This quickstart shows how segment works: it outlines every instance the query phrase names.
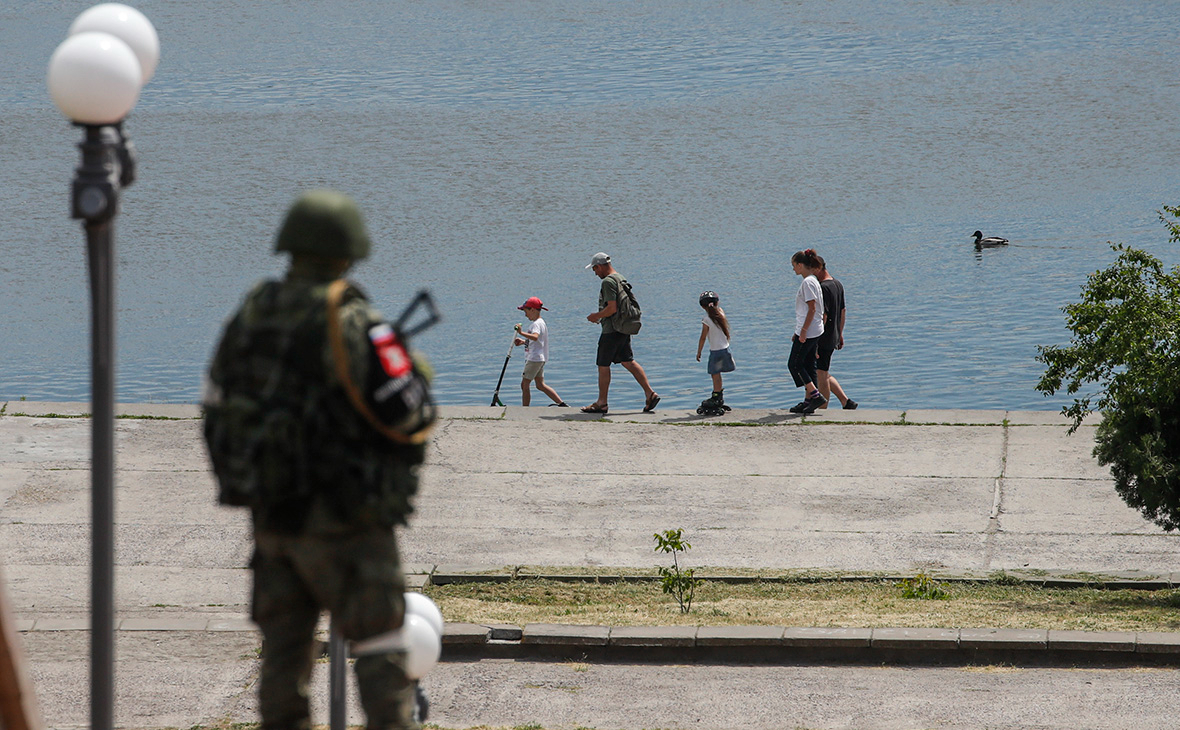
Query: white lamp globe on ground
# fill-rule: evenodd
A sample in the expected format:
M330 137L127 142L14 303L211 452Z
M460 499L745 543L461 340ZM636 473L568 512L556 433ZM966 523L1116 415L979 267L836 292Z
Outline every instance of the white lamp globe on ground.
M116 36L126 43L135 54L141 66L142 77L141 85L147 83L153 75L159 59L159 41L157 33L151 22L140 12L134 8L118 3L104 3L90 8L79 15L69 28L69 36L86 32L104 32Z
M417 614L407 614L401 630L407 654L405 670L408 677L413 680L420 680L436 665L441 655L441 639L427 620Z
M111 34L98 32L83 32L69 37L59 45L50 59L47 79L50 95L57 107L70 119L79 123L93 125L115 124L123 120L137 101L142 82L142 71L136 55L126 43Z
M443 632L444 619L436 604L428 597L421 593L415 592L408 592L404 594L405 606L406 615L417 615L427 620L436 633L441 637Z

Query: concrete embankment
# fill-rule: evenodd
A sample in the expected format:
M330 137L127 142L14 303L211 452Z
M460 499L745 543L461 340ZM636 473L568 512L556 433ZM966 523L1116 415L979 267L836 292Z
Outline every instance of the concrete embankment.
M691 564L703 569L803 569L911 574L920 570L982 576L996 570L1100 573L1118 579L1180 583L1175 540L1119 501L1107 471L1092 460L1092 425L1067 436L1067 423L1055 413L987 411L833 411L802 418L779 410L737 411L712 421L687 411L613 412L603 420L570 409L451 407L436 429L412 525L401 533L404 558L416 580L515 566L654 568L652 532L681 527L693 544ZM246 718L252 710L256 637L247 618L249 540L245 514L216 506L195 406L121 406L117 424L116 595L120 635L121 726L188 725L221 717ZM0 413L0 548L8 595L52 726L84 723L89 564L89 423L86 404L6 403ZM447 640L454 652L530 656L574 646L689 649L689 661L706 661L720 646L762 643L761 653L826 642L837 650L880 648L882 658L908 648L962 653L989 641L1049 652L1173 653L1176 636L1014 634L960 629L923 632L890 627L821 634L799 629L743 629L732 636L714 629L651 631L596 626L587 636L556 627L452 627Z

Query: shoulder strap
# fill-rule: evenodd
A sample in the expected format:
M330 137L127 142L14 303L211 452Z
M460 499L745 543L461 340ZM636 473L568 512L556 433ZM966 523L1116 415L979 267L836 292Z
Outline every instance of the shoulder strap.
M351 377L347 350L344 345L339 318L339 311L343 296L349 285L345 279L337 279L329 285L327 299L327 323L328 335L336 373L353 407L373 428L391 441L401 444L421 444L425 442L431 429L427 427L412 435L405 434L382 423L371 410Z
M638 302L634 297L631 284L620 275L619 282L620 293L626 295L631 300L634 305L638 306Z

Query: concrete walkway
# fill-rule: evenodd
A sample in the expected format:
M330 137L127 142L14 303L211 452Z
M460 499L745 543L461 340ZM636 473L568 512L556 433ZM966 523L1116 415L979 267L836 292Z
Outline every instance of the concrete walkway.
M405 560L417 574L459 573L516 566L655 567L652 532L681 527L693 544L691 564L714 572L742 568L912 573L920 569L980 575L999 570L1082 572L1180 583L1176 538L1151 525L1117 498L1108 473L1091 458L1093 426L1068 436L1065 421L1055 413L985 411L834 411L804 418L780 410L734 411L721 424L684 411L616 412L601 420L565 408L446 408L433 442L412 526L401 534ZM120 623L118 725L130 728L251 719L257 638L245 615L249 583L246 515L216 506L194 406L124 406L117 428L116 595ZM86 404L0 403L0 553L9 599L25 637L43 711L54 727L85 724L86 635L89 595L89 424ZM1059 641L1110 641L1132 652L1153 641L1170 653L1175 636L1062 637ZM891 628L881 635L884 643L906 639ZM449 642L474 641L457 626ZM946 645L950 635L921 638Z

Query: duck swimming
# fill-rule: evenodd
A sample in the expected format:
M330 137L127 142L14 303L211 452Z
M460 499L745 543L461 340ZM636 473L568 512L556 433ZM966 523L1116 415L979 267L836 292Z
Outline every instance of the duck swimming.
M978 230L972 234L975 239L975 245L977 248L1003 246L1009 243L1008 239L1000 237L983 237L982 232Z

